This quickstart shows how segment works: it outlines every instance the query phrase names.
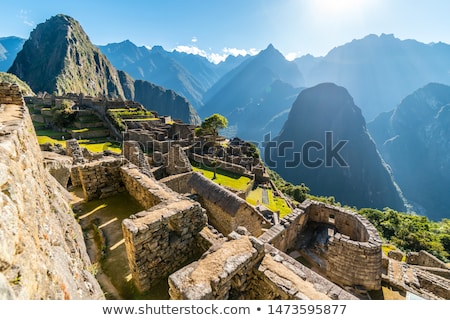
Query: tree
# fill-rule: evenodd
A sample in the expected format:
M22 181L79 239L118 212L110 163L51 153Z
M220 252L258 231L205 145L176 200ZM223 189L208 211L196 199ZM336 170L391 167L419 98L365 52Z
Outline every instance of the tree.
M213 135L215 140L219 134L219 130L226 128L228 125L228 121L225 117L221 115L216 113L217 114L214 114L209 117L205 118L201 125L196 131L197 135Z

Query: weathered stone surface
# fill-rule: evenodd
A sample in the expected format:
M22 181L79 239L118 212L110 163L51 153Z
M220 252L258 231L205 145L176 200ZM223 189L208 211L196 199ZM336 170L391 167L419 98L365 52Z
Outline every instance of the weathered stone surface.
M210 222L217 229L224 234L228 234L235 230L238 226L244 226L254 236L259 236L263 233L263 228L267 228L271 226L271 222L269 221L255 209L255 207L249 204L243 199L237 196L233 193L206 178L201 173L194 173L189 180L188 184L192 188L194 192L200 196L200 201L207 211Z
M392 250L388 252L388 257L395 260L399 261L403 261L402 260L404 256L403 252L402 252L398 250Z
M252 265L251 261L258 257L258 253L247 236L244 236L239 239L226 242L218 249L209 251L198 261L176 272L169 277L170 293L172 299L178 299L181 297L185 299L222 299L226 298L230 287L230 280L248 265Z
M30 117L21 97L12 97L17 105L7 104L5 110L0 113L1 124L10 134L0 137L0 182L0 297L8 299L104 299L103 293L97 281L89 272L91 265L86 249L81 229L74 218L64 190L43 166L43 160ZM4 103L1 96L5 86L0 84L0 103ZM5 90L12 90L11 86Z
M67 187L69 179L71 175L71 170L73 162L73 158L66 156L57 154L53 152L42 152L44 160L44 166L50 173L63 187Z
M423 251L417 252L412 252L408 253L407 258L407 263L415 265L417 265L429 267L433 267L445 269L448 269L447 265L443 262L427 252L422 250Z

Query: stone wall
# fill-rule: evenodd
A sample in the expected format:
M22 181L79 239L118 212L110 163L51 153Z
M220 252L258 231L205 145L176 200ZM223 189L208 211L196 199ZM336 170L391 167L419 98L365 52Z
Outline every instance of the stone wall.
M300 209L296 208L288 215L281 219L280 223L275 225L258 238L265 243L271 244L278 249L285 252L295 247L296 241L299 233L302 231L308 220L308 217L304 211Z
M162 202L168 202L175 197L174 192L164 185L142 173L139 168L131 164L129 164L120 168L121 174L121 179L128 193L136 199L143 208L150 208Z
M197 236L207 223L207 217L204 210L200 204L173 191L165 185L142 173L137 167L130 164L121 168L123 181L129 193L143 206L149 209L134 215L122 222L122 226L128 259L133 278L139 290L144 291L150 290L153 286L165 279L168 275L181 267L187 260L200 255Z
M422 250L423 251L417 252L411 252L407 254L407 262L408 264L417 265L428 267L440 268L444 269L448 269L448 268L445 263L427 252Z
M235 240L225 242L220 248L213 248L203 255L202 259L194 262L169 276L169 293L172 300L182 300L186 299L193 300L222 300L240 296L239 292L245 289L248 274L252 272L253 268L262 257L264 253L263 246L256 238L245 236Z
M209 223L226 236L240 226L245 227L253 236L258 237L263 233L263 229L270 228L272 224L266 219L251 205L241 198L210 180L206 178L200 173L194 173L189 180L189 185L195 194L199 195L199 200L202 205L207 211Z
M78 172L78 176L82 187L85 200L90 200L108 197L121 192L126 191L122 183L120 168L124 163L123 159L112 157L105 157L99 160L75 166Z
M140 169L144 173L149 176L153 177L150 165L145 154L141 149L140 144L136 141L124 141L122 149L123 149L123 154L125 158Z
M256 300L289 300L293 299L306 300L355 300L357 298L340 287L311 270L281 251L271 246L266 244L265 249L266 254L255 270L248 286L245 299Z
M164 162L166 169L167 175L172 175L179 174L192 171L192 167L188 158L185 152L180 145L171 145L168 153L164 158Z
M107 137L111 135L111 131L108 129L99 129L95 128L97 129L92 129L85 131L78 131L77 129L73 130L69 130L69 132L72 138L80 140L83 139L102 138Z
M248 177L251 179L254 179L254 175L250 172L244 167L237 164L235 164L216 159L217 167L223 170L233 173ZM195 153L190 153L189 156L190 159L198 163L204 164L205 166L212 167L212 163L213 159L209 157L200 155Z
M195 172L191 171L185 173L174 175L169 176L159 180L162 184L163 183L169 187L169 188L178 193L184 194L188 194L192 191L189 185L189 180L194 173Z
M2 82L1 84L0 82L0 103L3 104L11 104L21 106L25 105L22 94L21 94L19 86L16 84L11 84L6 82Z
M368 290L379 290L381 287L381 269L382 253L381 246L382 242L377 231L371 223L365 218L352 211L345 209L325 204L320 202L307 200L302 205L310 221L323 223L336 226L337 232L329 238L327 246L326 263L326 274L328 278L334 282L344 286L361 286Z
M73 158L64 155L60 155L53 152L42 151L42 153L44 160L44 166L57 181L65 188L67 188L69 180L71 176L72 165L73 163Z
M203 299L212 300L235 299L260 300L272 300L303 299L326 300L335 299L352 300L356 298L341 288L312 271L277 249L271 246L263 244L260 240L240 231L231 233L228 240L219 246L214 246L205 253L200 260L190 264L169 276L169 292L171 299L179 300L184 299L199 300Z
M0 114L0 277L0 299L28 299L32 300L49 299L104 299L103 293L97 281L91 272L92 268L90 260L87 254L82 232L69 205L69 195L44 167L43 160L28 110L22 104L22 100L15 94L9 99L2 98L0 93L0 102L4 107ZM21 105L10 105L11 101Z

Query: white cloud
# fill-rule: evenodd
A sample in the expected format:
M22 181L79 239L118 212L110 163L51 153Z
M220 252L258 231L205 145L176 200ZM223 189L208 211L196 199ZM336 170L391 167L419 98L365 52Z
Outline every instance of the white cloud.
M22 9L21 9L18 16L22 21L25 25L32 27L35 25L34 21L33 21L28 17L29 11Z
M286 60L291 61L292 61L297 58L302 56L302 53L298 51L299 52L292 52L285 54L285 56Z
M199 47L192 46L180 45L173 49L179 52L183 52L185 53L199 55L204 57L208 57L208 54L204 50L197 48Z
M194 36L191 40L191 42L196 43L198 41L197 37Z
M216 64L225 61L228 56L231 55L236 56L240 55L244 56L249 55L254 55L258 54L260 50L255 49L253 48L248 50L244 49L230 48L226 48L222 49L222 53L207 52L195 46L180 45L174 48L175 51L198 55L206 58L210 61Z

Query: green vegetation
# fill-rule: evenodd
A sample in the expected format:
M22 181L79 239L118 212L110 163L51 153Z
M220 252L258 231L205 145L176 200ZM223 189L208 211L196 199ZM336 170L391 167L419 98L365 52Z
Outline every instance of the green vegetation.
M89 128L83 128L81 129L72 129L71 131L75 133L80 133L89 131Z
M218 184L230 188L234 190L241 191L246 190L251 182L251 179L247 177L231 173L227 171L219 169L212 170L204 165L197 163L192 163L193 169L194 171L203 173L205 177L213 180ZM217 177L214 180L214 175Z
M120 144L116 142L102 141L98 141L94 139L84 139L82 140L78 140L80 147L83 147L94 153L100 153L107 150L113 152L117 153L121 153L121 149ZM41 144L49 143L52 144L60 144L64 149L66 146L66 140L56 139L46 135L37 135L38 143Z
M209 117L205 118L200 127L196 128L196 136L213 135L216 141L216 139L219 133L219 130L224 129L228 126L228 121L225 117L221 115L216 113L217 114L214 114Z
M267 168L267 170L272 181L279 190L285 194L289 196L295 201L300 203L304 201L307 197L310 190L308 187L303 184L299 185L294 185L284 180L279 174L274 171Z
M72 109L73 102L69 100L63 100L60 106L56 106L51 108L51 110L53 117L52 121L57 128L64 128L74 122L76 118L76 114Z
M259 205L257 204L263 205L272 211L275 212L279 211L281 219L282 218L292 212L285 200L279 197L275 197L273 194L273 190L260 188L259 187L252 190L248 195L246 199L247 202L253 205ZM268 203L264 203L263 198L263 192L267 192L267 199Z
M381 237L388 243L397 247L402 250L407 252L424 250L432 254L442 260L448 262L450 257L450 219L444 219L439 222L430 221L427 217L416 215L398 212L394 210L387 208L382 211L375 209L364 208L359 210L358 213L366 217L375 227L379 232Z
M152 112L144 109L138 108L120 108L118 109L108 109L107 114L108 118L111 120L116 128L121 131L125 131L126 127L125 120L128 119L156 120L159 118L155 118Z

